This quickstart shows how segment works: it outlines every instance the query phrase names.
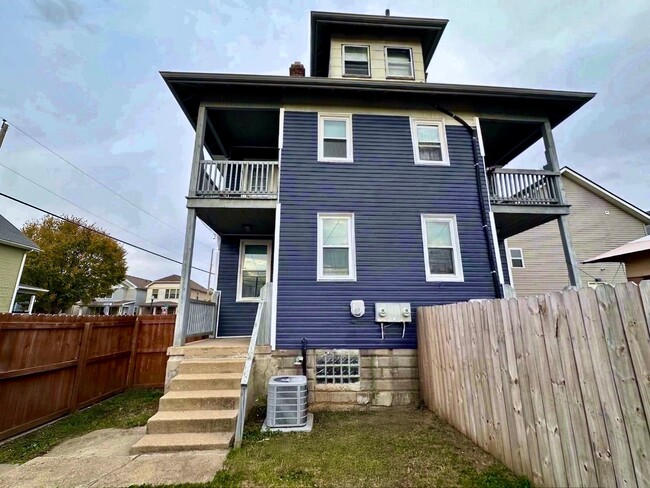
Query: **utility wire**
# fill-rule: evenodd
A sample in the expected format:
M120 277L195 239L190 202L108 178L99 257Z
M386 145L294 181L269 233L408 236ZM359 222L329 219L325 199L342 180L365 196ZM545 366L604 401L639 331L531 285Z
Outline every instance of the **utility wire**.
M89 214L108 223L125 232L131 235L170 252L175 252L175 251L158 244L148 239L136 234L129 230L119 225L114 223L99 215L89 210L82 207L33 180L0 162L0 166L6 169L53 195Z
M27 137L66 163L71 166L84 175L129 204L163 224L184 236L184 233L175 227L159 218L150 212L134 203L111 188L101 181L85 171L40 141L10 121L10 125ZM212 247L206 243L198 241L202 244L209 247ZM4 117L2 120L5 121Z
M182 262L177 260L150 250L115 237L88 226L79 223L65 217L60 216L44 209L31 204L24 201L1 192L0 195L8 199L44 213L59 219L73 224L109 238L120 243L169 261L182 265ZM192 269L206 273L210 273L209 271L192 266Z

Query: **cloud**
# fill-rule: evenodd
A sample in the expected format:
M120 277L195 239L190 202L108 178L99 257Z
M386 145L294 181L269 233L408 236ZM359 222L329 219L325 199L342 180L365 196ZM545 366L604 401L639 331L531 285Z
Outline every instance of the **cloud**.
M92 26L83 22L84 7L73 0L32 0L32 4L36 10L37 18L49 24L59 28L70 24L74 24L92 30Z

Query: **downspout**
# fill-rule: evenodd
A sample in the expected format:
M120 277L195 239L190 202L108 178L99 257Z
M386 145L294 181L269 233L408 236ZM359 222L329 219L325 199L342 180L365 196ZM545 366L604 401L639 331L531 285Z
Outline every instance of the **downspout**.
M481 180L481 164L477 152L478 137L475 129L471 127L468 123L458 116L447 109L435 104L434 108L440 112L451 117L462 125L469 133L472 139L472 151L474 163L476 181L477 185L482 223L484 234L488 248L488 255L495 292L497 298L503 298L503 294L498 276L494 253L490 245L490 228L487 217ZM495 241L494 245L499 245Z

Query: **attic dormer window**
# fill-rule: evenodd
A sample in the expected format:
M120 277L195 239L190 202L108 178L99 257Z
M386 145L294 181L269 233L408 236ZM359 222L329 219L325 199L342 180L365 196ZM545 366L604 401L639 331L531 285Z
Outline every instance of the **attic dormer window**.
M413 73L412 52L410 48L402 48L386 47L385 53L386 61L386 74L387 78L404 78L413 79Z
M369 54L369 50L368 46L363 46L343 45L343 72L344 76L370 77Z

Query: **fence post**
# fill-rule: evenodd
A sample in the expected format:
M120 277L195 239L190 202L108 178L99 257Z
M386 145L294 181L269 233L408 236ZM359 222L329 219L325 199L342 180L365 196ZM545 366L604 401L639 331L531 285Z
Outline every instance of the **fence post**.
M136 360L137 358L137 346L141 320L139 316L136 316L132 336L131 347L129 359L128 372L126 384L126 388L133 386L134 380Z
M73 412L77 410L80 385L82 381L87 361L90 338L92 330L92 323L86 322L84 325L84 329L82 335L77 362L77 367L70 400L70 411Z

